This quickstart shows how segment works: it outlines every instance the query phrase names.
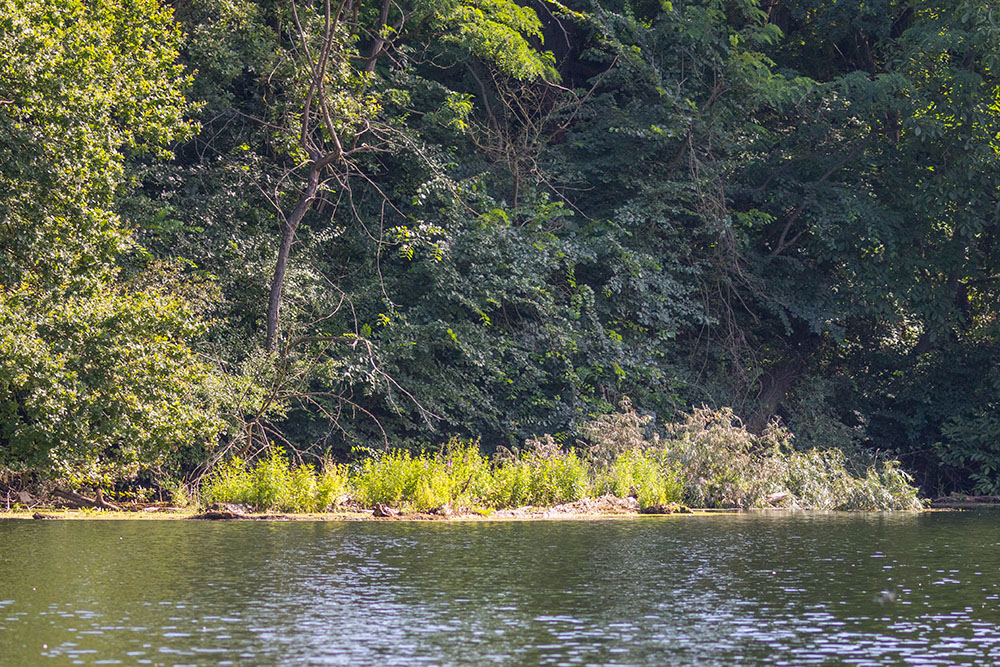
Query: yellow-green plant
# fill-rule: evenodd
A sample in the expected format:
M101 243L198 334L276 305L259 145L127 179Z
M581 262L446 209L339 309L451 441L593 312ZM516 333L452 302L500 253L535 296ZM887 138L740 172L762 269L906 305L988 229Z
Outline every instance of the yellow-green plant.
M478 441L464 440L453 438L443 448L438 458L443 461L449 478L449 497L451 505L456 508L474 508L482 506L493 483L493 474L490 460L481 453Z
M335 507L348 497L350 492L350 486L347 466L335 464L330 461L326 461L318 478L315 494L315 511L326 511Z
M241 457L233 457L227 461L221 462L201 485L201 499L204 504L209 505L219 503L250 504L252 495L252 477Z
M434 457L426 455L413 456L410 452L402 450L392 450L377 457L364 460L351 477L351 483L356 491L357 498L363 505L370 506L381 504L427 511L441 508L450 501L450 482L445 464Z
M621 498L632 496L636 498L641 509L680 502L684 489L679 467L667 459L664 452L651 450L643 451L634 449L622 452L612 464L601 485L605 491Z
M586 496L591 488L590 469L573 451L563 451L550 435L545 435L539 440L527 440L525 451L512 453L497 462L493 475L493 483L488 499L493 507L512 507L528 505L550 505L574 501Z
M346 471L343 466L327 465L321 474L317 474L314 466L307 464L292 468L282 448L276 447L264 458L249 466L238 456L220 464L202 485L201 499L206 504L222 502L245 505L258 511L321 512L336 504L347 494L348 485Z

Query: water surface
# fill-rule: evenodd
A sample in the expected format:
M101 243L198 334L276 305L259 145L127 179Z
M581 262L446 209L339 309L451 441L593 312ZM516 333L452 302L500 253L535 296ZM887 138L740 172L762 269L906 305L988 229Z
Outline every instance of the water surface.
M682 664L850 664L991 665L1000 661L1000 513L982 512L921 514L797 514L643 518L621 520L483 523L269 523L168 521L116 522L0 521L0 664L600 664L643 665Z

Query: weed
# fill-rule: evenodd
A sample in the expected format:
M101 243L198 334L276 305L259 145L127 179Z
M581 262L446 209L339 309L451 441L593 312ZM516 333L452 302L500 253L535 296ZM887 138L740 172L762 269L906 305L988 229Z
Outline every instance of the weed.
M226 461L220 463L203 483L201 489L201 499L204 504L209 505L217 503L252 504L252 477L241 457L234 457Z
M349 498L350 490L347 466L336 464L331 461L325 461L317 481L315 493L315 511L327 511L341 504Z
M202 486L201 497L204 504L231 503L245 505L258 511L320 512L341 502L347 494L347 476L345 467L331 464L324 466L322 473L318 474L312 465L302 465L292 469L282 448L274 448L267 458L259 460L251 467L237 456L219 465Z
M775 422L760 436L747 431L731 410L696 409L681 422L667 427L668 438L647 432L650 419L636 415L627 402L622 404L623 414L601 417L586 428L591 443L584 458L564 449L549 434L525 442L523 449L503 450L492 461L481 454L478 441L452 439L434 453L413 454L402 449L373 453L351 468L325 461L319 474L311 464L292 468L280 447L251 467L237 457L219 465L202 486L202 501L240 503L259 510L322 512L351 498L368 507L383 504L410 511L432 511L446 507L479 512L529 505L547 506L579 500L593 491L637 499L641 509L681 502L700 507L760 507L780 502L785 506L830 509L919 509L921 505L910 477L894 462L872 465L855 474L839 449L798 451L791 446L792 434Z
M493 474L493 484L487 497L488 503L494 507L515 507L529 505L550 505L574 501L586 496L591 487L589 468L573 451L563 451L551 436L547 435L538 440L529 439L525 444L525 451L509 452L497 461Z
M448 476L445 464L436 458L426 455L413 456L410 452L402 450L392 450L377 459L372 458L364 461L351 478L357 500L367 506L383 504L421 511L428 511L441 508L451 500L451 481Z
M636 498L641 509L681 502L683 492L683 484L679 466L668 460L663 451L642 451L634 449L620 454L610 467L600 485L603 491L622 498L631 496Z

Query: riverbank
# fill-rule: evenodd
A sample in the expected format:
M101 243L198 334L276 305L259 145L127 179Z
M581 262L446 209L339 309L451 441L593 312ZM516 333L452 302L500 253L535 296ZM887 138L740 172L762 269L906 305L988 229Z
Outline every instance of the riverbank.
M47 508L43 507L5 512L0 511L0 519L33 520L131 520L211 520L244 521L494 521L553 520L585 520L661 516L738 514L742 510L710 508L692 509L678 504L662 508L655 512L642 512L634 498L625 499L603 496L546 507L527 506L513 509L468 511L403 512L384 507L312 513L292 513L254 512L241 506L226 505L209 508L185 508L166 505L150 505L129 510L110 510Z
M407 450L364 451L349 465L327 459L318 467L291 460L279 446L250 462L234 456L217 464L208 473L188 483L174 481L156 491L159 498L180 507L241 507L240 511L221 510L206 518L236 518L253 513L287 516L351 513L361 507L371 511L374 518L475 516L590 515L679 512L681 507L882 511L887 510L920 511L926 505L897 461L849 460L838 450L794 450L790 434L775 426L759 436L748 432L730 412L699 410L672 431L670 439L646 438L643 419L633 413L592 430L591 445L568 449L549 436L525 441L524 449L499 451L487 458L476 441L453 439L434 451L411 452ZM32 509L45 505L84 508L90 511L119 509L122 502L150 496L126 490L70 490L56 486L34 496L24 488L16 490L13 502ZM7 509L12 505L12 492L7 490ZM153 514L163 510L143 508Z
M320 512L256 512L240 506L194 507L177 507L162 503L117 510L81 509L45 507L0 511L0 520L95 520L99 521L130 520L217 520L240 521L452 521L458 522L479 521L586 520L663 516L689 516L728 515L765 512L824 512L829 510L778 507L749 509L727 508L689 508L682 505L674 505L655 512L643 512L634 498L623 499L612 496L602 496L547 507L529 506L511 509L468 511L405 512L386 507ZM923 511L958 511L976 509L1000 509L1000 496L970 496L954 494L929 501Z

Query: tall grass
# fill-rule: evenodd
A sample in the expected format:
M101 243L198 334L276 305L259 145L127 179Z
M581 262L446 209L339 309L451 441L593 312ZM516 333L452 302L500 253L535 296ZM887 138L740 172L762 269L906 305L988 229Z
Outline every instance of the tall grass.
M730 410L696 410L681 422L667 427L667 437L647 432L649 423L624 404L621 413L598 418L585 429L590 443L582 455L562 448L550 435L526 442L523 449L502 452L491 460L481 453L478 442L453 439L435 452L416 453L396 449L371 455L351 467L325 462L320 471L308 465L292 467L279 447L251 466L236 457L218 466L202 486L202 503L228 502L246 505L259 511L316 512L330 510L349 497L364 506L387 505L407 511L470 510L554 505L574 501L596 492L636 498L642 509L682 502L692 506L748 508L776 505L803 508L869 510L914 510L923 507L909 476L892 460L853 475L843 454L837 449L800 451L792 447L792 434L774 423L761 436L748 432Z
M493 482L488 493L483 499L490 506L499 508L516 507L529 505L546 506L575 501L587 496L592 486L588 467L575 452L562 450L549 435L537 440L528 440L523 451L508 452L499 458L493 471Z
M619 454L599 480L598 486L604 492L619 497L635 497L643 510L673 503L679 503L682 499L684 487L680 467L667 458L663 451L632 449Z
M272 450L269 456L250 466L239 457L235 457L219 465L201 485L201 499L204 504L227 503L244 505L257 511L322 512L333 508L347 496L349 487L346 467L327 462L319 473L310 464L292 468L281 447Z

